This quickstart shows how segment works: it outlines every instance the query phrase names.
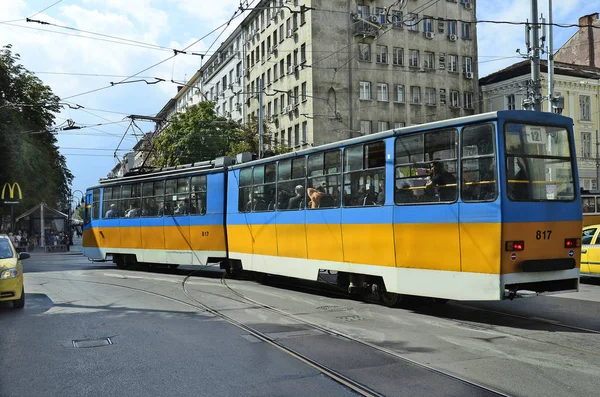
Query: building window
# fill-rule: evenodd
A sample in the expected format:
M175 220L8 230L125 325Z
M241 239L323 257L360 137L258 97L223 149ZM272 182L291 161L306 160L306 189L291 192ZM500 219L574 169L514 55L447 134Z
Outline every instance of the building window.
M459 91L450 91L450 107L455 108L456 108L460 107L459 98Z
M462 38L465 39L471 39L471 27L470 23L462 23Z
M516 101L514 93L506 96L506 109L509 110L515 110L516 108Z
M398 47L394 47L393 50L393 65L402 66L403 64L403 48Z
M363 44L362 43L358 44L359 48L358 47L359 57L359 61L365 61L370 62L371 60L370 44Z
M371 83L369 82L362 82L361 80L360 85L360 100L371 100Z
M360 123L360 130L361 134L366 135L370 134L371 132L371 121L369 120L361 120Z
M386 10L383 8L377 7L375 10L375 15L377 19L377 23L380 25L384 25L386 22L385 18L386 14Z
M380 101L385 101L385 102L389 101L388 84L384 83L378 83L377 86L377 100Z
M590 96L584 95L579 95L580 115L580 120L585 121L590 121L591 119L591 103Z
M591 155L592 151L591 132L581 132L582 144L582 154L583 158L590 158L593 156Z
M449 21L448 24L448 35L457 35L457 22L455 21Z
M294 127L294 143L296 146L300 145L300 125L298 124L297 123Z
M426 87L425 94L425 104L428 105L436 105L436 97L437 97L436 93L436 89L431 87Z
M301 45L300 54L300 60L302 64L306 63L307 62L306 53L306 45L304 44Z
M435 69L435 54L432 52L424 52L424 60L423 67L426 69Z
M389 130L389 122L385 121L378 121L378 132L385 131Z
M302 143L306 143L308 142L307 133L307 128L308 126L307 121L304 121L302 124Z
M419 104L421 103L420 94L420 87L418 86L412 86L410 87L411 91L411 103L414 104Z
M418 15L414 13L409 13L407 17L407 19L405 23L407 27L408 30L411 31L418 32L419 28L418 23L419 25Z
M451 72L458 72L458 55L449 55L448 64L448 70Z
M424 17L423 22L423 31L425 32L429 32L433 33L434 32L433 23L433 19L429 17Z
M472 73L472 58L470 57L463 57L463 71L465 74Z
M464 92L463 98L464 100L463 102L465 110L466 109L473 109L473 93L471 92Z
M303 82L301 88L302 102L306 101L307 99L307 83L305 82Z
M402 19L403 21L403 13L400 11L396 10L392 11L392 27L397 29L401 29L403 26Z
M377 45L377 49L376 62L378 63L387 64L388 62L388 51L387 46Z
M396 85L396 97L395 102L400 103L404 103L405 101L404 85Z
M403 122L395 122L394 127L396 129L400 128L404 128L405 127L405 123Z
M413 49L409 50L409 66L412 67L419 67L419 50L411 50Z

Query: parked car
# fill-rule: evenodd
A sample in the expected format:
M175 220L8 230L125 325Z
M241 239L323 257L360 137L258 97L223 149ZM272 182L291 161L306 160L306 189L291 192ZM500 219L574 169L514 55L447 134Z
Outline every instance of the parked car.
M581 267L580 272L581 276L590 277L600 277L600 225L598 224L584 227L582 233L582 238L581 242L582 246L581 255Z
M14 308L20 309L24 307L25 303L25 296L23 282L23 269L21 261L30 257L30 253L24 252L18 253L7 235L0 235L0 302L7 301L12 301Z

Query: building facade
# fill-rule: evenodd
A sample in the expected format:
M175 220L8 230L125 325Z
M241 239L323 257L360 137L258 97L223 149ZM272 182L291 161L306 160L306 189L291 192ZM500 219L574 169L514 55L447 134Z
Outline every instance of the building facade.
M586 190L596 190L600 163L600 142L598 138L598 132L600 128L600 68L596 68L555 62L554 73L554 86L555 96L564 97L564 107L562 114L574 119L574 129L580 186ZM480 79L479 84L481 88L482 110L487 111L523 109L522 101L527 97L527 82L531 76L531 67L529 61L523 61ZM541 72L542 92L546 94L548 87L547 61L541 61ZM548 105L543 104L545 110Z
M556 53L554 57L556 61L584 66L596 67L600 67L600 22L598 13L586 15L579 18L579 29Z
M423 0L409 0L403 9L387 9L391 3L387 0L320 0L298 1L263 0L242 24L246 67L245 91L251 93L246 103L247 116L258 116L261 79L265 88L262 96L263 112L271 124L275 140L294 148L322 144L397 127L474 114L477 102L477 46L474 2L462 0L432 2Z
M477 48L474 0L413 0L402 2L403 8L389 9L390 0L261 0L253 8L238 27L171 101L174 105L160 112L169 117L200 101L214 101L219 115L244 123L259 115L260 108L272 134L271 142L288 146L295 149L322 144L394 128L474 114L478 108Z

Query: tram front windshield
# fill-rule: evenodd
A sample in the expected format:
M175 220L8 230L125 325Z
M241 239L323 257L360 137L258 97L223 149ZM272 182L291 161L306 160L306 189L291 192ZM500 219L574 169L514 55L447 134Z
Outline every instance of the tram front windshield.
M507 188L508 198L514 201L572 201L575 197L575 188L572 161L572 153L567 129L563 127L509 123L505 124L505 141Z

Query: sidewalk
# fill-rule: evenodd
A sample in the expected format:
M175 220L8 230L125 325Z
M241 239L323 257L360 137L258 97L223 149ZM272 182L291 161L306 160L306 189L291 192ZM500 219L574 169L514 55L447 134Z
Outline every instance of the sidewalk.
M73 245L69 247L69 251L65 252L58 251L54 252L47 252L44 247L36 247L32 250L28 251L31 255L43 255L41 254L48 255L58 254L69 255L81 255L83 252L82 241L82 237L73 237Z

